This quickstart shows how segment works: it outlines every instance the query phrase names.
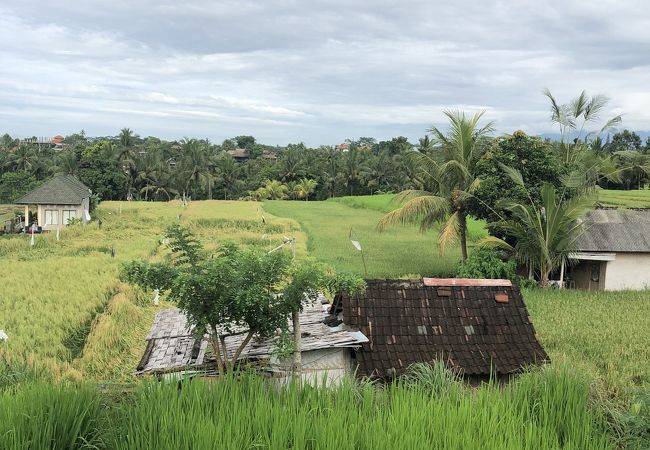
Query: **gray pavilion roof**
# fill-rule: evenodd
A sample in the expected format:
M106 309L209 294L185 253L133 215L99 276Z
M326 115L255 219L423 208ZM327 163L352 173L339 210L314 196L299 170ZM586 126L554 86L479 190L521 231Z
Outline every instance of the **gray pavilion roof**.
M69 175L60 175L54 177L47 181L39 187L28 193L14 202L16 204L36 205L39 204L65 205L80 205L85 198L89 198L91 193L90 189L73 176Z
M584 232L577 238L576 245L578 251L587 252L634 252L639 253L650 252L650 210L634 209L597 209L588 212L584 218Z
M187 370L210 370L214 363L208 343L209 335L194 336L193 330L187 324L186 316L177 308L158 311L151 329L146 338L147 346L144 354L136 370L137 374L152 373L163 373ZM314 304L306 305L300 314L301 334L301 351L305 351L351 347L357 347L368 340L361 332L348 330L341 324L332 327L324 322L331 317L329 313L330 306L321 294ZM269 361L275 345L275 337L263 340L254 339L249 342L240 355L239 360L252 360ZM229 358L233 356L235 350L244 339L246 330L234 328L229 335L225 330L220 330L224 334ZM288 329L292 329L291 322Z

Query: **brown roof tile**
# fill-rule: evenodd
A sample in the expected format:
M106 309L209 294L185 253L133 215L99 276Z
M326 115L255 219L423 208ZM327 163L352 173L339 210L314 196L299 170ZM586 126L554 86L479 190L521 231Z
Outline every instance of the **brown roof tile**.
M431 362L437 359L442 359L465 375L507 374L519 371L525 366L543 363L550 359L537 340L519 289L506 280L425 279L423 281L385 280L369 280L366 293L352 297L340 295L333 306L343 312L343 319L347 325L360 327L370 341L355 351L360 375L387 377L404 372L409 365L419 362ZM498 302L495 298L503 299L504 294L509 302Z

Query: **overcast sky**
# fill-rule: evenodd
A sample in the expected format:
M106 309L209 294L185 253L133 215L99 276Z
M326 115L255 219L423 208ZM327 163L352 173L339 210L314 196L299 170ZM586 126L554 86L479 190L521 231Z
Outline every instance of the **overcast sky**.
M443 108L485 109L500 133L522 129L533 134L554 131L542 90L547 87L563 102L585 90L610 96L609 114L624 113L624 127L639 130L650 130L650 7L645 0L589 1L391 1L309 0L211 1L79 0L43 1L19 0L0 2L0 131L19 136L67 134L83 129L90 135L113 135L126 126L142 136L153 135L165 138L206 137L216 142L241 134L252 134L264 143L279 144L302 141L309 145L332 144L364 135L384 139L403 134L414 141L433 125L441 125Z

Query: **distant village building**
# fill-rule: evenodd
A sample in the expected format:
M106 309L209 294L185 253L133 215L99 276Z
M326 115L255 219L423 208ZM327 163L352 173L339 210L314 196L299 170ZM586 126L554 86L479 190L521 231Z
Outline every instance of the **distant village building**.
M251 156L250 152L246 149L237 148L239 149L229 150L225 152L238 162L248 161L251 157Z
M412 363L440 361L467 377L510 376L529 366L543 364L550 359L537 340L520 292L509 280L428 279L420 280L370 280L364 294L354 296L338 295L331 305L322 297L317 304L305 307L301 315L303 378L320 380L324 377L335 383L345 374L389 379L403 374ZM186 318L178 308L158 312L148 336L146 350L137 369L138 374L165 374L170 373L207 376L216 374L215 361L210 355L207 335L196 338L187 326ZM249 342L240 359L253 363L263 371L281 378L290 376L290 362L277 360L273 355L274 339ZM242 333L225 337L230 355L244 337Z
M584 232L579 237L576 244L577 252L571 256L575 263L567 272L568 287L593 290L614 290L650 288L650 210L618 209L596 209L587 213L584 219Z
M263 152L261 156L262 159L270 161L273 161L277 160L277 156L276 153L269 151L263 151Z
M347 143L342 143L335 146L335 150L339 152L344 152L344 153L349 151L349 144Z
M71 219L82 219L85 224L90 220L89 210L91 190L72 175L60 175L52 178L39 187L19 199L14 203L25 206L25 221L29 220L30 207L35 207L37 214L37 225L44 230L54 230L62 226L66 226Z
M21 142L28 144L37 145L40 151L45 148L51 148L57 150L62 150L64 146L63 142L65 138L61 135L57 135L53 137L34 137L22 139Z

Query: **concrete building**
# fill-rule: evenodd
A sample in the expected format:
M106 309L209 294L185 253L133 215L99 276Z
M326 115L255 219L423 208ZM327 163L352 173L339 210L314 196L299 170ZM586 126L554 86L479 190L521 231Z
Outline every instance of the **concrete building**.
M19 199L14 203L25 206L25 222L28 227L30 208L35 208L37 215L37 225L44 230L55 230L60 227L66 226L71 219L80 219L85 223L90 222L89 203L91 193L90 189L73 176L67 175L60 175L52 178L39 187Z
M650 288L650 210L618 209L597 209L587 213L584 219L584 231L577 241L577 252L571 256L574 263L567 271L568 286L580 289L597 290L617 290Z

